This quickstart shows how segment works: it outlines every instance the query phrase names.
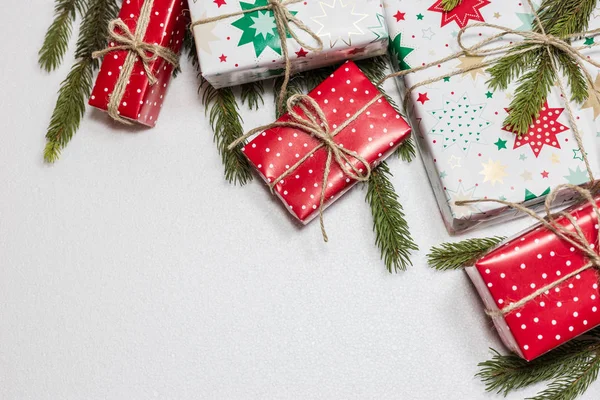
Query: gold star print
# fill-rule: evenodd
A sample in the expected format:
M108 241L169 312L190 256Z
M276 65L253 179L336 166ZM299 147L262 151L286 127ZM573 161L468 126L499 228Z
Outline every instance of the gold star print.
M497 19L501 18L501 14L499 12L495 12L493 16L494 16L495 19Z
M560 158L558 154L554 153L553 153L551 157L551 162L554 164L560 164Z
M600 97L600 93L596 93L595 91L600 91L600 74L599 72L594 83L594 88L589 88L588 98L584 104L582 105L582 109L593 108L594 114L594 119L595 121L600 114L600 102L598 97Z
M532 179L532 174L531 172L526 170L520 175L524 181L531 181Z
M218 37L214 35L213 31L218 23L216 21L211 23L201 24L194 26L194 34L197 39L196 41L198 48L208 54L212 54L210 43L213 42L219 41ZM206 12L198 19L205 19L207 16Z
M455 68L461 69L465 69L473 67L483 62L485 57L464 56L459 58L460 64ZM473 80L477 79L478 75L485 76L484 68L482 66L481 68L473 69L469 71L464 73L463 76L470 74Z
M456 156L452 155L448 162L452 169L459 167L461 167L460 160L461 162L461 158Z
M511 100L513 98L513 94L512 93L508 93L508 91L505 95L506 99Z
M484 176L484 183L489 181L493 186L497 183L503 183L503 178L507 176L506 170L507 166L505 165L501 165L499 161L494 161L491 159L489 159L488 163L481 163L484 169L479 173Z

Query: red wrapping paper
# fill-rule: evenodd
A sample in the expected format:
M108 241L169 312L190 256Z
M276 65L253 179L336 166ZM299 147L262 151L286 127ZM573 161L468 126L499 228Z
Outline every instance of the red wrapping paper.
M586 265L588 261L579 251L542 226L537 226L502 245L478 261L467 270L489 310L500 310L526 297ZM598 288L600 276L596 268L590 268L504 316L495 316L494 321L505 344L526 360L532 360L584 333L600 324L600 293ZM590 203L571 208L568 212L574 216L589 242L597 249L598 220ZM573 228L565 217L557 222ZM600 196L594 200L600 205Z
M410 134L411 130L408 124L383 97L371 106L345 129L334 138L336 142L364 157L373 166L391 154ZM323 110L332 129L342 124L379 94L378 90L353 62L347 62L309 94ZM272 128L258 135L245 146L243 150L248 158L266 182L273 182L305 155L321 143L309 134L292 128ZM324 148L319 150L283 181L278 183L274 190L292 214L303 223L307 223L318 214L325 167L328 151ZM325 194L325 206L329 205L357 182L345 176L337 163L332 163ZM291 118L286 114L279 121L287 121ZM352 159L353 164L360 168L360 161Z
M150 127L156 124L173 71L173 66L160 57L155 61L151 63L151 69L159 81L154 85L150 85L144 71L143 66L139 58L136 62L119 109L120 116ZM154 0L150 22L144 40L148 43L152 43L169 48L176 53L180 51L188 22L186 1L180 0ZM89 105L107 111L110 96L113 91L118 79L128 51L122 50L108 53L104 58L89 101ZM119 16L130 29L134 33L144 0L130 0L124 2L120 11ZM114 46L119 44L111 41L108 46Z

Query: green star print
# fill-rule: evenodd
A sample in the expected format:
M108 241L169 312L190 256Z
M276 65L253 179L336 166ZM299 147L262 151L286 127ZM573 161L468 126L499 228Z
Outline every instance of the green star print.
M272 10L259 10L261 11L250 12L246 13L239 19L232 23L233 26L244 31L237 46L242 46L250 43L254 46L256 57L259 57L268 46L278 54L282 55L281 42L277 30L274 14ZM249 10L269 4L268 0L255 0L255 4L243 2L239 2L242 10ZM298 12L291 11L293 16ZM288 38L292 36L287 33Z
M391 55L397 59L400 70L407 70L411 69L410 65L404 59L415 49L411 48L402 46L402 32L395 37L395 38L390 44L390 49Z

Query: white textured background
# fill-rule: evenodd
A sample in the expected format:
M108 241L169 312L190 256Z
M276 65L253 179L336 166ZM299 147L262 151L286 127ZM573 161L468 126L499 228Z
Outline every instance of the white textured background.
M60 70L47 76L38 69L36 54L52 16L53 0L21 0L3 4L2 42L0 56L0 111L2 120L0 160L0 400L161 399L377 399L458 400L502 398L484 392L484 385L474 377L478 363L490 357L488 347L502 348L467 277L462 273L436 273L425 266L425 254L430 246L449 240L441 221L420 160L408 165L392 159L393 178L421 252L414 255L414 268L393 276L385 272L371 230L372 219L361 188L354 189L325 214L331 242L325 246L316 223L300 229L259 180L241 189L227 184L198 95L195 74L190 66L173 83L156 130L130 130L111 124L103 113L88 111L82 128L54 167L42 163L44 136L59 85L70 67L71 53ZM263 113L246 113L246 128L271 121L273 113L270 97ZM530 224L523 220L473 234L479 236L494 234L510 235ZM600 397L599 381L582 400ZM533 388L508 397L517 400L535 393Z

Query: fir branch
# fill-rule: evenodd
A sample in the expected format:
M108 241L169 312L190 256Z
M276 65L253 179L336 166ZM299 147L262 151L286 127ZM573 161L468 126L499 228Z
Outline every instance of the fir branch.
M506 90L511 82L523 75L526 71L535 67L537 61L544 49L531 49L532 45L525 43L514 48L515 54L510 53L498 60L499 61L487 70L492 77L487 83L491 90ZM526 52L518 53L527 49L530 49Z
M427 256L428 264L433 268L439 270L450 270L461 269L467 266L471 266L476 261L504 240L506 238L497 236L488 238L466 240L454 243L444 243L437 247L431 248L430 252Z
M308 91L306 87L307 82L304 74L300 73L292 76L288 84L284 99L282 108L277 107L276 112L276 117L279 118L287 112L285 108L287 100L291 97L296 94L302 94L306 91ZM284 79L283 77L279 77L274 80L273 84L274 98L276 104L279 104L279 99L281 92L281 88L283 84Z
M388 56L378 56L380 57L368 58L370 59L357 60L355 63L368 78L373 82L378 82L384 78L387 74L388 66Z
M62 82L57 102L53 112L47 134L46 133L47 142L44 152L44 159L46 162L53 163L58 160L62 150L68 143L79 127L81 119L85 113L86 101L92 89L93 74L92 61L91 57L80 60L73 66L66 79Z
M553 62L565 73L570 87L572 100L581 103L589 97L588 84L584 79L579 66L564 52L555 48L548 52L545 48L535 49L520 55L516 53L531 45L523 44L510 51L493 67L489 69L491 76L489 83L490 87L505 89L511 81L521 76L515 96L510 105L511 112L503 123L520 135L526 134L533 118L537 117L557 77L553 67ZM570 1L556 0L543 0L538 12L540 22L534 20L533 28L535 32L547 34L562 38L587 30L591 16L598 0L574 0Z
M575 339L552 351L530 362L523 359L513 354L503 355L494 350L492 359L479 364L480 370L477 376L486 384L486 391L506 395L513 391L544 382L552 381L545 390L532 399L536 400L549 399L559 400L573 399L585 391L597 373L598 353L600 349L600 338L596 336L600 331L597 327L595 330L581 338Z
M264 93L264 88L263 84L260 80L259 82L253 82L242 85L241 90L241 99L243 104L247 104L250 110L259 110L260 106L264 105L264 101L263 97Z
M462 3L462 0L442 0L442 2L441 4L444 11L449 12L456 8L456 7Z
M61 63L68 48L69 41L72 33L72 26L77 14L83 15L87 8L87 0L56 0L54 12L54 20L46 32L43 44L38 53L39 58L38 61L41 68L48 72L55 70Z
M579 366L575 367L566 374L558 378L549 384L547 388L530 400L574 400L578 397L586 392L590 385L596 381L600 368L600 358L596 352L588 361Z
M402 206L398 201L398 197L390 180L391 174L387 165L384 161L373 171L368 184L366 199L370 206L374 221L374 229L376 236L376 243L381 252L381 257L390 273L405 270L412 263L410 259L411 252L417 251L418 247L411 236Z
M57 102L53 112L46 136L47 142L44 152L44 161L52 163L58 159L62 150L69 142L79 127L85 108L86 101L92 90L93 71L99 68L99 61L92 58L92 53L105 47L107 43L107 28L109 21L115 18L118 13L118 5L116 0L91 0L82 20L75 53L76 62L67 77L61 85Z
M587 82L583 72L577 63L570 57L566 54L561 52L555 52L562 70L567 78L571 93L571 100L578 103L582 103L586 101L589 95L588 90Z
M552 65L552 61L548 55L542 52L537 62L537 68L530 70L521 77L513 99L510 105L510 113L506 118L504 123L510 129L518 133L519 136L527 133L533 119L538 116L556 79L556 75Z
M203 91L202 102L206 109L206 112L209 116L209 120L214 132L214 140L216 144L225 169L225 178L229 182L243 186L252 180L251 166L246 158L240 148L228 150L228 146L234 141L243 135L242 119L239 113L239 108L234 93L230 88L216 89L203 80L200 87Z

